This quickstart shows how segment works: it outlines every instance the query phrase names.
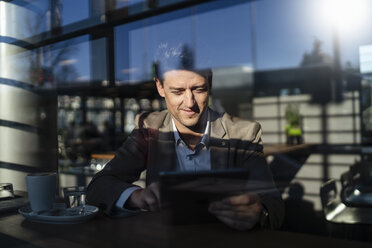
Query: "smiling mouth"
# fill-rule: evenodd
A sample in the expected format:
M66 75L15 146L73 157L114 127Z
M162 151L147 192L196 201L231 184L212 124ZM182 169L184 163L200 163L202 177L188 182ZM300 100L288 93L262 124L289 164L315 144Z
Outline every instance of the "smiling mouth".
M189 115L195 114L196 112L192 110L182 109L182 111Z

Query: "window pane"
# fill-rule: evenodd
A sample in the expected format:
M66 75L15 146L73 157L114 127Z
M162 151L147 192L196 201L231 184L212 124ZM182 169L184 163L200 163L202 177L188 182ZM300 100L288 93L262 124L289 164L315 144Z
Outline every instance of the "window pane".
M257 69L272 69L296 67L303 65L330 63L333 55L332 36L332 28L329 23L320 21L319 10L322 5L322 0L304 0L300 1L286 0L266 0L255 2L256 27L255 25L257 40Z
M193 60L192 62L197 69L217 67L252 66L251 49L251 38L249 30L250 24L250 10L249 3L245 3L226 7L226 2L215 2L165 14L142 21L127 25L120 26L115 29L116 73L116 81L118 84L144 81L152 79L152 65L162 51L171 48L179 48L183 51L187 50L192 56Z
M106 44L105 39L89 40L89 36L83 36L81 37L61 42L43 48L41 52L42 56L41 64L42 64L41 70L43 75L39 84L46 86L51 86L57 84L70 84L95 83L107 85L106 55L105 48Z
M78 0L80 1L72 0L61 0L61 4L62 20L61 24L62 26L70 24L79 21L83 20L89 17L89 0Z

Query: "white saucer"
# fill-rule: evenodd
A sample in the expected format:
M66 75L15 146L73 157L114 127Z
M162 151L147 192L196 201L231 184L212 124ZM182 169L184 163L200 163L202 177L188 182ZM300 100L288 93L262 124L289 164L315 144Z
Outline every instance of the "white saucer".
M72 224L81 223L91 219L96 216L99 210L97 207L90 205L85 205L85 212L81 213L75 208L66 209L65 204L63 203L55 203L53 209L49 211L47 211L40 213L36 213L32 212L30 206L26 206L19 209L18 210L19 213L24 216L27 220L35 222L54 224Z

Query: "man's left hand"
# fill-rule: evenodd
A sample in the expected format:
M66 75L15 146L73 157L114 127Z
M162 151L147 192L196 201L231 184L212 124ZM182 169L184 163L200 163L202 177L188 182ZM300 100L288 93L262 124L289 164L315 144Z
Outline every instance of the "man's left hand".
M249 230L256 226L260 219L262 208L261 200L257 194L253 193L248 193L229 197L217 202L212 202L209 207L209 211L213 214L220 220L229 226L236 229L241 230Z

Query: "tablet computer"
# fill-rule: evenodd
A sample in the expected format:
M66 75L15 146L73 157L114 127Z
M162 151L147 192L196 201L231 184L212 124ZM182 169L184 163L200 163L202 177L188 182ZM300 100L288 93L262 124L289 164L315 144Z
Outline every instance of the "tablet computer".
M210 222L216 220L214 216L208 212L209 202L221 200L226 197L239 194L247 191L247 185L249 174L248 169L240 168L231 168L229 169L219 169L203 171L189 172L160 172L160 185L161 207L164 214L164 218L167 223L174 224L182 224L193 223Z

